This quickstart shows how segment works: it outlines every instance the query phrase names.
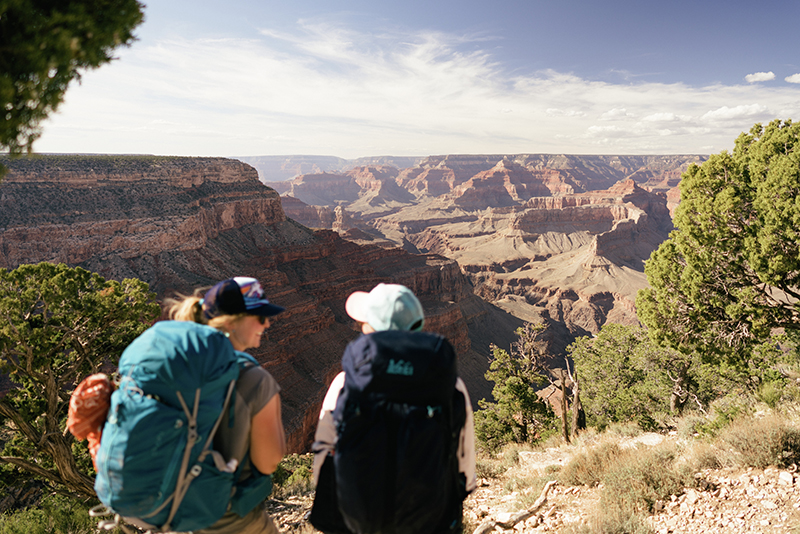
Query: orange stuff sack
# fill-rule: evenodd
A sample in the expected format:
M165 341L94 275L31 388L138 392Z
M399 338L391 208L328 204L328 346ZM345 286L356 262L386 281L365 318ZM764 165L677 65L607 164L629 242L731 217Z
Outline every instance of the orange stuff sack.
M102 430L110 404L110 397L115 388L108 376L104 374L99 373L88 376L80 383L71 395L68 412L67 429L79 440L87 439L90 453L93 461L95 461L97 451L100 445Z

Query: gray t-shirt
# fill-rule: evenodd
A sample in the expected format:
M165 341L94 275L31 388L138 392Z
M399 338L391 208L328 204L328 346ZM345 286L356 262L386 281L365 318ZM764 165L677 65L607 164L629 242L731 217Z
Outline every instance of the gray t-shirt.
M214 440L214 448L222 454L227 462L234 458L241 463L249 449L252 418L267 405L274 395L279 393L280 387L273 377L261 366L253 366L242 371L236 385L234 412L234 425L230 425L229 412L224 415ZM238 534L243 532L265 534L277 531L262 507L258 506L243 518L229 511L216 523L210 527L195 532L195 534ZM248 460L242 467L241 480L248 479L253 468Z
M234 425L230 426L229 413L225 414L215 437L214 448L222 454L227 461L234 458L240 463L249 449L252 418L261 411L280 390L280 386L266 370L259 366L253 366L242 371L236 385L235 398ZM242 478L249 474L249 465L245 465Z

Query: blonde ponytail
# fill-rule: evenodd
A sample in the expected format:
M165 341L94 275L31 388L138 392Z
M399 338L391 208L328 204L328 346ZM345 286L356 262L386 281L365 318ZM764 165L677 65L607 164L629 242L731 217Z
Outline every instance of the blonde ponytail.
M207 323L202 310L202 294L198 295L196 291L196 294L191 296L179 295L175 298L164 299L167 306L167 315L170 320L187 321L203 324Z

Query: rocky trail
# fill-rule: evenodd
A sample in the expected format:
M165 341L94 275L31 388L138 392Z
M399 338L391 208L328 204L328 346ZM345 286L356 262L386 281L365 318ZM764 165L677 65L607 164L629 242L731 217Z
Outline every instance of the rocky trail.
M654 534L695 534L700 533L739 534L752 533L756 534L800 533L800 474L794 469L744 469L725 468L698 472L696 486L655 505L656 512L647 519ZM531 533L554 532L567 532L580 525L587 524L600 501L602 487L574 486L568 487L555 483L547 494L546 501L536 513L512 526L507 524L523 511L531 508L540 497L541 480L557 479L554 473L569 461L576 448L564 446L535 452L520 452L518 463L498 478L481 478L476 490L465 502L465 534L472 534L484 526L483 532ZM313 494L270 501L269 508L282 533L317 533L305 520L311 507ZM625 446L654 446L666 438L658 434L645 434L633 439L628 438ZM525 481L540 480L536 490L525 486Z

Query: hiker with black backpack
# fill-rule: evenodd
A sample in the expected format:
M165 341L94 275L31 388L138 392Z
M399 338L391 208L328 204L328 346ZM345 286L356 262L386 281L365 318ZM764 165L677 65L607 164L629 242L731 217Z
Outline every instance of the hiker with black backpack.
M100 522L99 528L109 530L117 526L130 533L127 523L152 532L208 534L278 534L278 530L262 505L271 491L271 475L286 452L278 383L245 349L258 347L271 318L285 310L269 302L256 278L238 277L219 282L206 292L172 300L168 313L170 320L156 322L127 347L119 360L117 384L107 388L88 387L75 389L91 397L71 402L69 409L105 405L107 413L100 427L89 424L100 435L95 460L97 475L94 488L103 505L93 508L93 515L114 517ZM74 428L80 428L83 415L70 413ZM108 390L108 397L103 404L92 396Z
M370 292L356 291L347 298L345 309L363 334L347 346L342 359L343 371L334 378L324 399L312 449L314 453L315 500L309 519L316 528L327 534L440 534L461 532L463 500L476 486L473 416L468 391L456 371L456 356L452 345L441 335L423 332L424 312L421 304L411 290L399 284L378 284Z

